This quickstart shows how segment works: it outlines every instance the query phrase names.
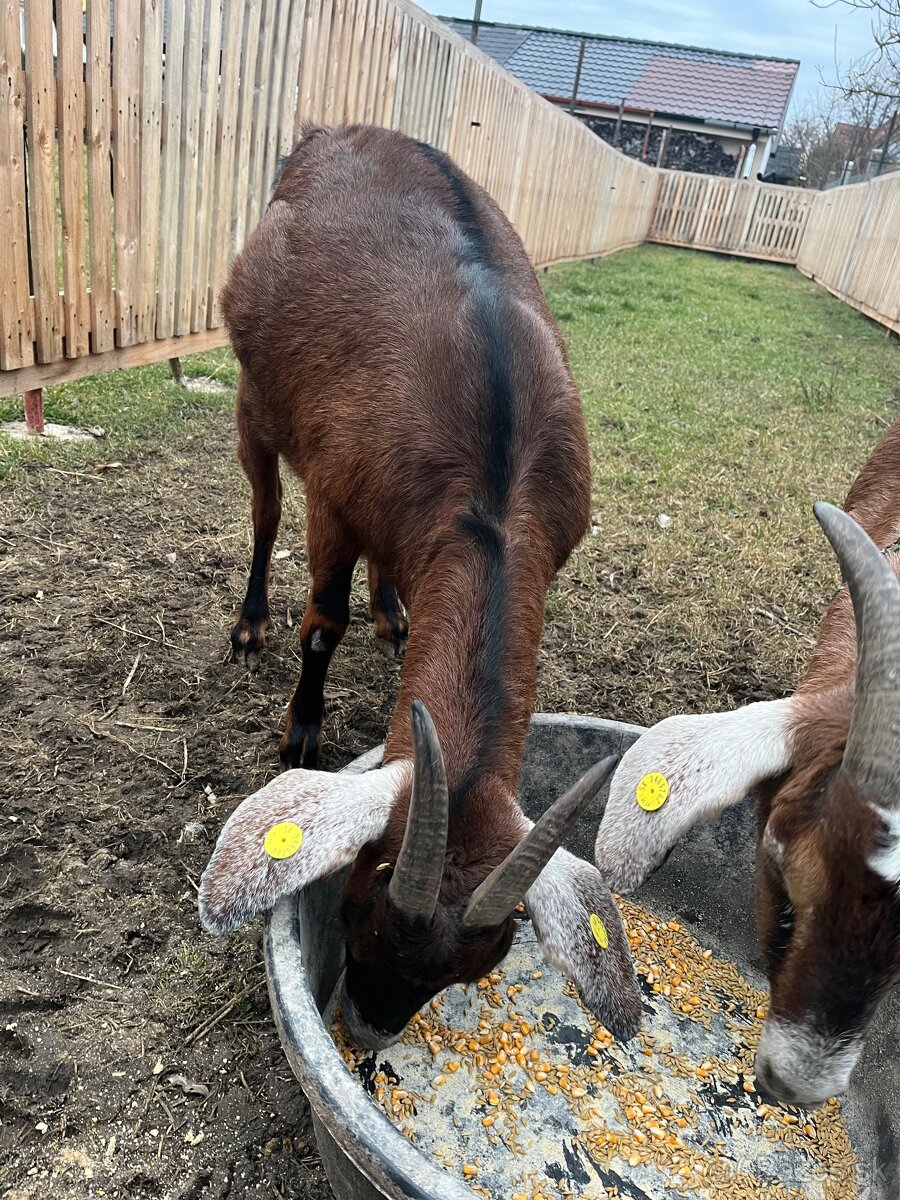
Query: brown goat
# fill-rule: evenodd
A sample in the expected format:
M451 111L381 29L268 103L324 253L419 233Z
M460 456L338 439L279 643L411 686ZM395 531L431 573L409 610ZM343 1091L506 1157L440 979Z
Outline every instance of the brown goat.
M900 424L897 420L877 446L850 491L843 510L817 503L815 513L838 557L846 582L826 611L809 668L794 696L716 715L671 717L654 726L629 749L616 773L597 841L597 860L604 877L618 890L633 891L662 860L678 838L699 820L712 820L753 791L757 801L757 929L770 980L771 1002L755 1060L758 1084L778 1100L812 1106L847 1088L875 1007L900 978L900 561L896 540L900 531ZM660 772L669 780L670 798L657 812L644 812L635 801L636 785L649 772Z
M383 768L359 777L291 769L241 805L227 822L203 878L199 902L204 925L217 933L233 929L282 895L353 862L342 910L346 945L344 1012L357 1039L372 1047L390 1044L421 1005L451 982L475 980L507 954L513 934L512 911L525 896L546 956L575 978L586 1001L615 1032L628 1037L639 1023L639 994L624 929L596 868L558 849L566 826L596 793L615 764L602 763L530 828L514 798L536 691L536 665L547 588L588 525L591 468L580 405L561 340L520 240L494 202L444 155L399 134L360 126L310 130L284 163L265 216L236 261L222 298L223 313L242 368L237 405L240 457L251 483L254 547L248 594L232 639L237 652L256 653L266 642L268 566L280 515L279 456L305 481L311 590L301 628L302 670L280 747L284 766L310 768L318 762L326 669L348 623L351 580L359 556L368 559L375 632L397 647L407 633L397 593L411 620L397 707L389 724ZM276 861L263 848L267 830L285 820L303 828L302 849ZM589 928L592 911L603 917L610 944L602 949Z

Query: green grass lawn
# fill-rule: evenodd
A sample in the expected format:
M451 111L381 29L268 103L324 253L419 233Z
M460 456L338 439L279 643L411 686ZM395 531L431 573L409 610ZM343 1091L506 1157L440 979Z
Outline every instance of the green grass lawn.
M595 502L602 528L577 555L569 574L581 587L565 586L551 599L551 611L571 626L572 642L597 652L597 639L606 637L619 649L599 654L608 667L633 670L636 682L630 712L641 719L657 718L682 696L704 707L769 695L790 686L805 662L826 599L837 580L837 568L810 510L816 498L841 502L861 464L898 412L900 401L900 347L884 331L789 268L647 245L598 262L564 267L544 276L548 298L561 324L581 391L593 451ZM621 626L618 634L598 627L599 586ZM660 513L673 518L669 529L659 528Z
M37 439L23 442L0 435L0 479L45 464L59 468L78 469L136 454L162 450L171 439L177 440L211 412L231 409L238 372L237 362L229 350L224 349L191 356L182 363L186 376L204 376L230 388L226 393L187 390L174 382L167 362L136 369L115 371L44 389L44 420L106 431L104 438L86 443L63 443ZM22 418L22 397L0 397L0 423Z
M579 673L588 685L606 671L623 685L615 700L621 715L648 721L679 705L709 707L775 693L789 686L809 654L810 641L837 570L810 510L817 497L840 502L872 446L896 415L900 394L900 349L883 331L791 269L647 245L597 262L557 267L541 277L568 344L593 448L595 501L599 527L578 551L550 601L550 654L542 666L543 706L590 707L570 681ZM47 389L46 418L106 429L107 437L88 446L14 443L0 436L0 470L12 484L26 471L32 486L42 466L89 471L99 462L164 451L193 437L231 405L232 397L180 390L163 364ZM185 369L233 385L236 365L227 350L187 359ZM0 400L0 421L19 415L19 401ZM657 523L660 513L673 518L665 530ZM32 503L40 503L40 489L30 486Z

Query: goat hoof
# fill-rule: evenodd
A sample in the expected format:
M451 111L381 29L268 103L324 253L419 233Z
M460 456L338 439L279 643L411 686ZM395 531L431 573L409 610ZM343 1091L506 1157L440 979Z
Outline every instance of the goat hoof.
M258 657L266 646L266 633L270 623L268 616L257 620L251 620L243 616L231 631L231 640L233 661L241 662L253 671L258 665Z
M402 658L405 651L409 632L409 625L405 617L399 612L390 616L379 615L375 622L375 642L379 650L388 658Z
M280 750L282 769L287 770L299 768L308 769L315 769L318 765L321 749L320 735L322 727L318 724L294 725L282 739Z
M384 636L376 634L375 641L376 646L383 655L391 660L403 657L406 647L406 635L400 636Z

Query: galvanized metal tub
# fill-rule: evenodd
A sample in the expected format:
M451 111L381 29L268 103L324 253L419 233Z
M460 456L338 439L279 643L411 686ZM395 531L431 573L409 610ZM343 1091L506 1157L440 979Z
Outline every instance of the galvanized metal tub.
M337 1200L471 1200L472 1192L411 1144L388 1120L349 1073L321 1018L342 970L343 942L337 913L345 873L339 873L278 903L266 923L265 954L271 1004L286 1055L311 1104L318 1148ZM639 901L664 918L675 917L721 957L732 960L750 982L765 986L754 929L753 868L755 822L752 804L730 811L718 825L696 828L641 890ZM900 999L894 996L881 1007L872 1028L865 1053L843 1111L860 1164L860 1195L866 1200L900 1200L897 1148L900 1136ZM518 794L525 812L534 819L591 764L608 754L624 752L641 734L641 727L588 717L537 714L532 720ZM566 847L590 860L602 805L590 812L572 831ZM379 747L345 768L353 773L377 768L382 758Z

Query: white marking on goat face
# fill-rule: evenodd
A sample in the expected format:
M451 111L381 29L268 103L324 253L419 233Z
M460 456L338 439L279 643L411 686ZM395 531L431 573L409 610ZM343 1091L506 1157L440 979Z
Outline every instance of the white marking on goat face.
M624 756L612 780L607 807L599 829L595 850L598 867L609 885L618 892L631 893L658 866L680 837L698 822L715 820L728 808L742 801L758 783L785 770L791 761L792 699L755 703L730 713L666 718L641 736ZM648 813L637 804L636 791L639 781L648 773L661 773L669 783L669 796L660 809Z
M864 1044L861 1037L829 1037L818 1033L808 1021L791 1022L770 1014L765 1021L757 1052L755 1067L757 1082L764 1091L781 1102L812 1108L847 1090L852 1072L858 1061Z
M886 828L881 834L879 848L868 858L868 865L870 869L891 884L900 887L900 811L888 810L873 804L874 811Z

